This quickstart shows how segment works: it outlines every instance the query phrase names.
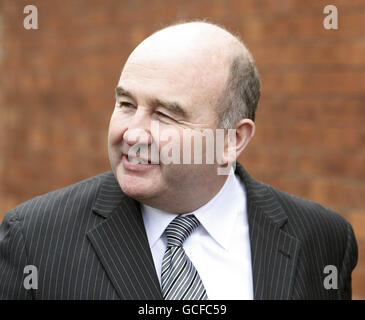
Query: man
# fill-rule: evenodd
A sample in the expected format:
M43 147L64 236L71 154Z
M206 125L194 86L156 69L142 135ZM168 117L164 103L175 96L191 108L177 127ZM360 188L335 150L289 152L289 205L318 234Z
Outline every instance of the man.
M116 91L116 105L110 122L108 142L112 171L30 200L7 213L0 230L0 299L347 299L351 298L351 273L357 262L357 247L351 225L340 216L316 203L287 194L250 177L240 164L235 162L255 133L254 116L260 93L260 81L252 56L242 42L221 27L203 22L192 22L171 26L157 32L145 40L132 52L123 69ZM209 136L202 134L203 130L224 131L223 143L214 142L217 159L212 163L183 163L193 154L192 145L183 144L186 131L206 142ZM207 161L211 144L206 143L201 155ZM228 167L228 175L218 173ZM171 164L171 153L176 153Z

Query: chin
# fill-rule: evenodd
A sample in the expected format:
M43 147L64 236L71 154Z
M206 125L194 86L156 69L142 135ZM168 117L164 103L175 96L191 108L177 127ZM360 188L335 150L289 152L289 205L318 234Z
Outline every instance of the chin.
M154 198L158 193L158 182L153 179L147 177L141 176L131 175L127 173L123 172L123 170L117 170L117 180L123 192L128 196L136 200L140 201L144 199Z

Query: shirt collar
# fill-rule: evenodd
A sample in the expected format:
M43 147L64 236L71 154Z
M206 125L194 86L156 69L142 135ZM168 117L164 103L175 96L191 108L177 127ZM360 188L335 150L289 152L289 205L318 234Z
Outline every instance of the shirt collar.
M159 209L154 208L144 204L142 204L141 207L142 215L144 222L149 243L151 248L155 245L157 241L162 235L164 231L169 224L178 214L174 214L163 211Z
M244 186L235 175L232 169L227 178L225 183L218 193L208 202L203 206L192 212L183 215L194 214L204 228L217 243L225 249L228 249L238 214L245 206L246 200ZM162 235L164 231L169 224L178 214L173 214L142 204L142 214L147 233L148 240L151 248L155 245L157 241Z

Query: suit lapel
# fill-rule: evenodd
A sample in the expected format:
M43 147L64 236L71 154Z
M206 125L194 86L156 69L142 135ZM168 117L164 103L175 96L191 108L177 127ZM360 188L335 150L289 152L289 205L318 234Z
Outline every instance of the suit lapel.
M252 262L254 297L255 300L270 299L290 299L292 289L294 280L295 270L297 260L300 246L299 240L290 235L282 229L287 222L287 216L279 202L270 191L266 185L251 178L238 162L235 170L243 180L246 188L248 217L250 234L250 239Z
M88 232L87 236L100 260L107 274L121 299L133 300L136 299L162 299L160 287L153 261L143 222L139 205L137 202L123 194L112 172L108 172L102 182L100 189L92 210L103 218L102 222Z
M108 172L102 182L99 193L93 207L93 211L104 219L101 223L88 232L87 236L121 299L162 299L162 295L138 202L126 196L121 190L112 172ZM287 217L279 202L270 191L266 185L251 178L238 162L235 171L243 180L246 188L252 262L254 295L254 300L269 299L290 299L294 281L295 269L300 247L299 240L285 232L283 228L287 221Z

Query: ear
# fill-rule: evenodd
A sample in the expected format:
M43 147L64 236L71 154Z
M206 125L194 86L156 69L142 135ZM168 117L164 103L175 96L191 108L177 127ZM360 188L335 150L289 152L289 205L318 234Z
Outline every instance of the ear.
M241 154L253 137L255 132L255 123L250 119L241 119L236 125L234 130L229 130L226 140L224 153L223 155L222 162L225 164L230 164L234 162Z

